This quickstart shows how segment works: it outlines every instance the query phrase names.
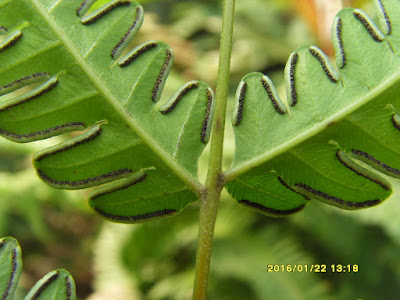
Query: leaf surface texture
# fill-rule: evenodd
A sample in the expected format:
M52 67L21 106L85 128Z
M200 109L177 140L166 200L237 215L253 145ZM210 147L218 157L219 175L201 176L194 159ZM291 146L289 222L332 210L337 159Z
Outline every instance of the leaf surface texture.
M399 178L400 162L399 155L400 139L398 110L400 106L399 91L399 48L400 26L399 22L400 6L396 0L374 1L380 26L375 25L362 10L346 8L339 12L332 27L332 37L336 55L336 67L332 66L328 58L315 46L305 46L298 49L289 57L285 70L287 101L282 101L269 78L259 73L252 73L245 76L238 88L233 122L236 144L233 166L226 173L228 191L239 203L265 214L278 216L291 214L302 209L311 198L342 208L351 210L369 207L380 203L391 195L392 187L385 175Z
M132 47L131 41L143 22L144 9L134 1L114 0L108 2L55 0L51 1L18 1L0 1L0 19L4 22L2 35L6 41L21 31L21 35L10 43L0 46L0 82L4 84L0 92L0 135L17 142L29 142L73 131L79 131L70 140L37 153L34 158L34 164L40 177L52 187L68 189L80 189L109 183L93 193L90 199L91 206L105 217L118 222L139 222L159 217L173 215L195 200L200 185L197 179L197 161L208 140L212 114L213 92L204 82L192 81L181 87L171 99L165 103L158 102L173 61L173 51L163 42L151 41Z

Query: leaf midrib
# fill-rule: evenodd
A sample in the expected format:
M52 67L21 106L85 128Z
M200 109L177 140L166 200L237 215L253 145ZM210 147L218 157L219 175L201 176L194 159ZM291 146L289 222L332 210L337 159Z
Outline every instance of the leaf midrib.
M161 148L159 144L149 135L146 132L139 124L136 120L132 119L119 102L105 86L75 48L71 40L67 38L65 33L51 17L49 13L45 10L43 5L37 0L31 0L30 2L35 8L41 16L48 24L55 34L63 44L64 46L73 57L77 63L94 85L101 93L122 119L143 141L183 182L193 191L199 194L204 187L189 173L179 165L176 161L169 157L169 154Z
M397 72L385 80L369 92L362 96L359 100L340 110L336 113L306 130L290 140L236 166L224 172L226 181L231 181L242 174L247 172L263 163L268 161L296 146L311 137L316 135L326 129L330 123L343 119L382 93L387 90L400 80L400 72Z

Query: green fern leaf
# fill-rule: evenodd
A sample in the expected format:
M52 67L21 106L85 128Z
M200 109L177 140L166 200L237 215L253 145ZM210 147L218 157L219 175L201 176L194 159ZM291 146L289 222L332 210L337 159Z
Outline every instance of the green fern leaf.
M63 269L59 269L48 273L40 280L34 285L25 298L25 300L44 300L48 299L67 300L76 300L75 289L75 283L72 277L69 272Z
M202 189L197 179L197 161L208 140L213 101L213 92L205 83L193 81L186 84L166 103L158 102L173 61L173 51L163 42L150 41L131 49L131 41L143 22L143 8L134 1L114 0L106 2L85 1L80 5L79 1L56 0L46 1L26 0L6 1L0 1L3 40L0 44L0 60L8 63L0 65L0 82L6 83L0 90L0 135L17 142L30 142L72 131L84 131L72 139L36 154L33 161L39 176L50 186L67 189L80 189L110 183L93 192L90 198L90 205L104 217L119 222L140 222L160 217L173 215L198 198L194 194Z
M238 89L236 108L233 119L236 142L236 150L232 168L226 172L227 188L230 193L239 203L265 214L277 216L287 215L301 210L311 198L349 210L369 207L380 203L392 194L392 185L384 175L400 178L400 120L399 77L400 59L398 55L400 47L400 3L392 0L376 0L375 4L380 26L375 25L366 14L357 9L344 9L336 16L332 29L332 36L335 49L337 70L330 63L326 56L316 47L301 47L291 55L285 69L285 76L287 92L287 103L281 100L270 79L262 74L255 72L244 77Z
M12 299L22 270L22 265L21 250L18 241L11 237L8 237L0 239L0 293L1 299L8 300Z
M22 258L20 245L17 240L11 237L0 238L0 295L2 300L12 300L22 271ZM25 298L26 300L43 299L68 300L76 300L75 282L69 272L63 269L60 269L50 272L46 275L34 285Z
M5 22L0 31L0 58L7 62L0 70L0 81L6 83L0 90L0 134L13 141L29 142L72 131L85 130L81 134L61 144L35 154L34 161L39 177L55 188L77 189L106 184L91 194L90 205L105 217L118 222L137 222L173 215L195 200L203 189L197 178L197 161L208 140L213 108L211 90L205 83L192 81L186 84L166 103L157 103L173 60L172 50L164 43L151 41L130 49L130 43L143 22L143 10L137 3L126 0L114 0L106 2L85 1L81 4L70 1L2 0L0 15ZM400 170L397 150L400 125L399 104L396 98L399 61L397 54L400 33L398 21L400 5L394 0L375 0L380 29L361 10L343 9L334 20L333 35L338 71L333 67L323 53L315 46L298 48L290 57L285 72L288 100L282 101L269 78L257 72L244 77L238 89L234 119L236 149L233 167L225 173L228 191L238 202L269 215L286 215L301 210L311 197L350 210L373 206L388 198L392 192L392 185L382 174L399 178Z

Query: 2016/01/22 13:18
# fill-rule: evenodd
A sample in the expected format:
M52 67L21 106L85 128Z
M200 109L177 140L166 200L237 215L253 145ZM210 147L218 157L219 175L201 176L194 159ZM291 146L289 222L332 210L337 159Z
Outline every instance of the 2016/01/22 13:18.
M297 265L297 264L290 265L268 264L267 267L267 272L306 272L325 273L329 270L326 264L313 264L309 265L305 264L301 264ZM348 273L352 272L355 273L359 271L359 266L356 264L351 265L351 264L344 265L340 264L333 264L329 266L332 273Z

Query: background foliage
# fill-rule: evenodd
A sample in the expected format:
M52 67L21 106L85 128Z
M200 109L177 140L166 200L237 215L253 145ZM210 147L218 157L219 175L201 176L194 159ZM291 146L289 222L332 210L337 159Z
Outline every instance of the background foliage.
M60 138L23 145L16 145L3 139L0 142L0 236L12 235L18 239L23 251L24 269L16 299L20 299L33 284L51 269L66 268L75 278L78 296L82 299L100 300L105 299L190 299L197 233L197 205L192 205L176 217L133 226L105 223L87 207L85 191L66 192L49 188L37 178L31 165L31 154L43 147L42 143L55 144ZM392 299L400 293L400 217L400 194L398 193L376 208L356 212L347 212L313 201L300 213L285 219L271 219L238 206L224 193L217 221L212 262L209 299ZM329 50L330 46L322 43L317 26L321 21L311 1L245 0L237 3L232 63L232 97L238 82L245 73L259 71L269 75L280 90L283 90L283 68L290 53L300 45L313 44ZM184 82L194 79L206 81L214 88L216 79L221 15L219 1L181 1L175 0L163 1L141 0L147 15L137 43L150 39L163 40L173 48L176 55L174 68L168 80L165 91L168 97ZM307 273L268 273L266 264L357 264L360 272L348 274L327 272L323 274ZM371 11L371 1L346 1L347 5ZM234 142L228 127L226 146ZM229 165L233 154L228 151L225 166ZM200 173L207 158L206 152L200 162Z

